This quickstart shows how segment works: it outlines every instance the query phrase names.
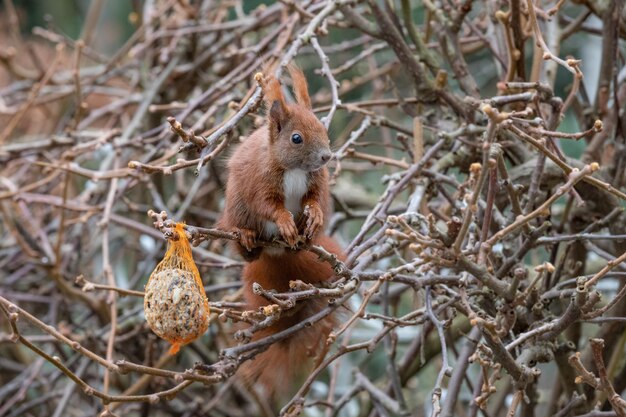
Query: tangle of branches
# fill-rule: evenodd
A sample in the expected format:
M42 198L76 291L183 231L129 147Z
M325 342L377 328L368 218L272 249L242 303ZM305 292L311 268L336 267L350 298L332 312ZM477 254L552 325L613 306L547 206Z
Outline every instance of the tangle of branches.
M131 12L134 32L118 50L106 55L93 46L103 29L96 25L105 1L92 0L79 40L68 37L53 23L26 31L24 10L4 0L0 54L0 416L194 416L305 415L318 416L624 416L626 320L626 140L622 107L626 99L623 0L568 2L561 1L389 0L285 0L257 6L246 1L148 0ZM256 288L281 312L313 297L328 301L320 312L284 332L250 342L277 309L247 313L239 294L242 261L227 243L238 236L214 226L222 211L226 159L235 145L263 121L262 92L252 76L264 64L276 64L278 74L293 61L307 73L315 112L329 129L334 154L330 167L334 213L327 230L343 244L347 258L343 263L320 247L300 245L334 267L338 279L323 289L295 281L287 294ZM209 332L174 356L167 355L167 344L152 334L143 317L143 288L171 236L172 220L185 221L213 314ZM243 386L234 375L240 365L271 345L341 309L342 320L326 342L326 353L303 380L285 382L285 398L277 407L253 387ZM585 42L594 42L596 60L580 62Z

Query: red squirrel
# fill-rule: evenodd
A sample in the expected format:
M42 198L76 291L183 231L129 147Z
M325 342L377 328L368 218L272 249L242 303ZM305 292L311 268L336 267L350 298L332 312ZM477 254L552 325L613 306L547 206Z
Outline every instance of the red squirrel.
M220 222L222 228L238 232L240 236L238 248L242 256L248 261L258 258L263 250L279 254L284 249L254 247L257 239L270 240L279 236L292 248L297 245L299 235L311 240L322 229L329 210L330 198L326 164L332 156L326 129L313 113L306 80L301 70L294 66L288 66L297 103L288 103L283 95L279 81L272 75L260 78L267 109L267 124L254 131L236 150L228 162L229 173L226 188L224 214Z
M283 94L279 80L270 75L260 79L267 111L267 124L253 132L238 148L229 160L224 214L220 222L222 228L238 232L240 237L237 248L247 262L242 273L244 297L248 309L255 309L270 304L268 300L254 293L252 288L255 281L266 290L289 292L289 280L298 280L314 284L332 280L335 274L329 264L321 261L312 252L270 247L255 247L256 239L267 240L281 238L293 249L302 237L343 259L342 250L333 239L323 234L324 223L328 216L330 203L329 178L326 163L332 158L326 129L313 113L306 80L301 70L291 65L288 69L292 80L296 103L288 103ZM276 393L280 384L287 384L311 362L309 358L311 352L319 353L335 323L334 314L272 345L268 349L242 365L239 374L250 383L261 383L269 394ZM294 308L281 312L280 319L273 325L254 334L253 339L257 340L290 327L318 312L327 304L324 299L315 298L298 302ZM281 392L288 388L281 385Z
M326 341L330 332L337 324L336 314L331 314L311 326L303 328L287 338L274 343L265 351L243 363L238 373L247 384L257 384L265 390L265 394L276 399L292 394L292 390L296 387L295 381L302 376L304 371L310 371L314 363L313 358L324 351ZM242 275L244 283L244 298L248 309L254 310L271 303L262 296L254 294L252 286L255 282L261 285L265 290L272 289L278 292L289 292L289 280L300 280L307 283L316 284L334 280L334 272L329 263L320 260L313 252L303 250L295 252L286 251L281 254L262 253L258 259L246 264ZM257 340L291 327L312 316L329 304L325 299L314 298L300 301L293 309L283 311L277 323L254 334L252 340ZM314 238L312 243L324 247L327 251L336 255L341 260L345 260L340 247L333 238L320 234Z

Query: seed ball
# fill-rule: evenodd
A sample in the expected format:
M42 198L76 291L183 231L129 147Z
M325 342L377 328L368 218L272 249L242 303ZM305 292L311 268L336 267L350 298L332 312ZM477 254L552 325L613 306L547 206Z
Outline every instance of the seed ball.
M176 353L180 345L188 343L200 336L207 330L209 322L209 308L204 289L198 285L192 272L180 269L164 269L153 274L145 288L144 309L146 319L153 332L174 345L169 353Z

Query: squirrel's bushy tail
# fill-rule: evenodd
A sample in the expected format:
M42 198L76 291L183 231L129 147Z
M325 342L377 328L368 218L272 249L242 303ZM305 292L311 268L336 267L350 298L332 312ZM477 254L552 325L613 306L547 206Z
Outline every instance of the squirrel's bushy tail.
M253 385L261 388L267 397L280 397L286 395L290 395L295 386L294 382L305 376L313 368L315 361L325 349L325 343L330 332L337 323L333 313L311 327L306 327L300 330L292 336L274 343L266 350L243 364L239 371L240 376L247 385ZM327 305L318 300L307 302L307 307L301 309L302 314L297 314L293 317L303 320L318 312ZM257 340L274 333L270 327L269 332L261 332L253 339ZM282 324L279 329L273 329L277 332L284 330ZM299 320L294 320L292 324L296 325Z
M293 382L306 371L310 371L314 363L314 358L324 351L328 335L336 325L336 313L332 313L311 326L305 327L287 338L274 343L268 349L242 365L238 373L245 383L256 386L261 385L269 397L284 393L293 389ZM256 260L247 264L243 271L243 277L245 289L245 300L250 310L269 304L266 299L253 293L252 288L253 283L259 283L266 291L271 289L281 292L289 291L289 280L300 280L306 283L317 283L333 280L334 272L328 263L320 260L315 254L307 251L299 251L295 252L286 250L282 255L270 255L265 252ZM283 312L281 317L275 325L254 334L254 341L279 332L295 325L323 310L329 304L326 300L317 298L301 301L292 309ZM322 235L316 238L314 243L320 245L343 260L341 248L332 238Z

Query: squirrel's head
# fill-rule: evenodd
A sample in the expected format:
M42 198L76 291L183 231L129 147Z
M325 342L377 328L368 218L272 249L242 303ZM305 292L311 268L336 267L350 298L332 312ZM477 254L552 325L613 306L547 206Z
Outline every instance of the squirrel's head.
M301 70L294 66L288 67L293 83L293 88L297 103L287 103L282 93L279 82L273 77L268 77L263 84L266 102L269 109L268 113L269 135L272 154L284 169L300 169L310 172L320 169L329 161L332 155L327 130L313 113L311 103L305 78Z

